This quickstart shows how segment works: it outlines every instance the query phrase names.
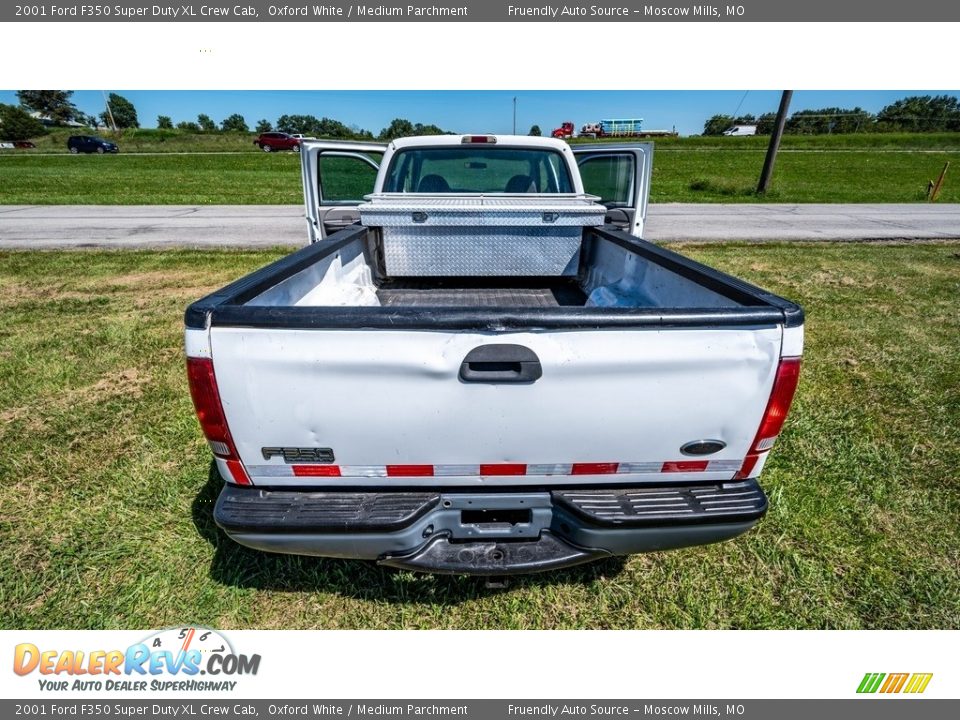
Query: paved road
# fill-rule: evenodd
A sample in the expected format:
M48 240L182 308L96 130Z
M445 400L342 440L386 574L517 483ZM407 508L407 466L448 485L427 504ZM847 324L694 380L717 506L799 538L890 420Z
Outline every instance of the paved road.
M306 229L301 206L0 206L0 248L64 248L105 247L120 248L233 246L237 247L298 246L306 242ZM910 204L726 204L657 204L649 207L646 238L657 241L714 241L935 239L960 238L960 204L948 205Z
M960 238L960 204L935 205L918 203L912 204L664 204L649 206L645 236L656 241L694 240L700 241L741 240L757 241L780 240L855 240Z

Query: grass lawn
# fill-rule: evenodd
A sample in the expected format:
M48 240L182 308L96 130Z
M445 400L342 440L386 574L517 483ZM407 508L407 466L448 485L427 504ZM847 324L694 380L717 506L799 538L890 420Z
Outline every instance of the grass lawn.
M754 192L765 154L767 138L685 138L657 141L651 196L652 202L924 202L928 180L935 180L947 161L952 164L940 197L942 203L960 202L960 134L941 134L786 137L778 160L772 190L760 198ZM15 151L0 152L0 204L298 204L302 202L298 156L293 153L265 154L246 150L254 148L245 136L234 138L238 150L232 154L216 154L229 146L223 136L206 137L215 153L193 136L168 143L167 151L150 154L129 153L125 144L117 156L76 156ZM356 178L360 193L372 190L370 178Z
M738 540L714 546L651 554L518 579L506 590L486 590L478 579L420 575L383 569L369 563L271 555L246 550L225 539L211 521L211 506L219 488L186 391L181 344L182 311L191 300L280 256L283 251L151 252L0 252L0 437L6 450L0 458L0 626L8 628L153 628L188 623L234 628L949 628L960 627L960 383L958 293L960 289L960 243L919 245L801 244L685 246L683 252L803 303L808 316L805 364L793 413L763 475L772 510L756 529Z
M134 155L0 155L0 204L87 204L152 205L175 204L199 205L220 204L303 204L299 155L291 153L219 155L199 154Z

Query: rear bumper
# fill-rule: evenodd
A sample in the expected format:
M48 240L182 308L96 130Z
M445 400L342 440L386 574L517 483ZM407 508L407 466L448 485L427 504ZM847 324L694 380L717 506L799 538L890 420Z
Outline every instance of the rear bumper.
M726 540L749 530L767 511L767 498L754 479L740 482L635 488L591 488L532 491L524 489L492 492L430 491L388 492L272 490L225 485L213 512L217 523L235 542L264 551L374 560L387 565L430 572L499 575L536 572L579 564L603 557L692 546Z

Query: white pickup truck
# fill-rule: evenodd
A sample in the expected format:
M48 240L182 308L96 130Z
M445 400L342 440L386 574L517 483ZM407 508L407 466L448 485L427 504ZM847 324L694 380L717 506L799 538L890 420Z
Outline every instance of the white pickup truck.
M784 421L797 384L803 340L803 312L796 304L641 239L652 166L651 144L571 146L555 139L484 135L407 138L385 145L305 140L301 155L309 245L192 304L185 313L185 342L190 388L202 428L225 483L213 513L219 526L238 543L267 551L374 560L395 567L434 572L503 575L562 567L604 557L708 543L739 536L763 517L768 503L757 479Z

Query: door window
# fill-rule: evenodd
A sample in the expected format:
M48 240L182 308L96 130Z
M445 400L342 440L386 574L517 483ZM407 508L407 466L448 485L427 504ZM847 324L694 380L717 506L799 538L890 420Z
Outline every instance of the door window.
M634 193L635 159L632 153L611 153L600 155L591 155L580 160L579 167L585 192L599 196L602 204L610 208L623 208L632 207L634 203Z
M374 153L344 153L331 152L321 154L318 159L321 205L354 205L363 202L363 197L373 191L380 161L382 155Z

